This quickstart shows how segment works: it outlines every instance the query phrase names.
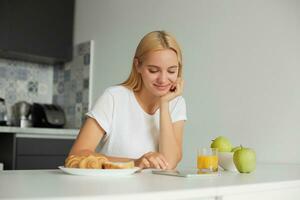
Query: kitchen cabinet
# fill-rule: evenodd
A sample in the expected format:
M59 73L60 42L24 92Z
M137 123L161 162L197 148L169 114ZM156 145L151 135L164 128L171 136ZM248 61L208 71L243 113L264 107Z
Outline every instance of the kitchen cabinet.
M0 0L0 56L9 58L18 59L51 64L70 61L72 57L73 35L74 7L74 0L45 0L41 1L37 0L28 0L24 1L14 0Z
M16 137L16 134L8 134L2 133L0 136L0 162L4 162L4 169L8 170L15 169L21 170L22 169L55 169L59 166L64 164L64 161L75 139L66 139L44 138L28 138Z
M67 139L51 139L29 138L17 138L16 141L16 164L15 162L16 169L55 169L59 166L64 165L64 161L73 143L73 140Z

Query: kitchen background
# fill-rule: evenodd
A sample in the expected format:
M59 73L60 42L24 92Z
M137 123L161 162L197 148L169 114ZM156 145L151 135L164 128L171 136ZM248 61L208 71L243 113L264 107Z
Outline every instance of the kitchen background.
M25 101L31 104L34 102L60 105L63 109L65 111L66 121L64 128L80 128L85 116L84 114L88 111L89 101L89 82L90 62L92 41L81 43L74 47L73 57L72 61L59 65L54 66L49 64L41 64L10 59L0 59L0 97L4 97L8 113L8 121L9 123L12 116L12 107L16 102Z
M299 77L300 71L300 1L296 0L239 0L228 0L224 1L214 0L151 0L110 0L75 0L74 27L71 27L75 54L73 59L61 65L47 65L0 58L0 96L4 96L8 105L12 105L15 101L24 100L31 102L56 103L64 108L67 118L67 127L76 128L81 126L83 115L107 87L120 83L127 78L136 46L143 35L154 30L166 30L175 35L181 45L183 52L184 74L185 83L184 96L186 100L188 113L184 136L184 154L180 167L195 166L197 147L208 146L213 138L220 135L228 137L235 146L240 145L253 148L256 152L258 162L279 163L300 163L298 144L300 140L300 81ZM66 9L62 9L54 14L61 20L65 20ZM13 26L15 34L30 28L20 26ZM49 30L46 22L46 26L40 29L50 33L57 29ZM0 37L1 45L8 41ZM52 1L43 1L42 6L47 2L52 5ZM53 10L46 9L50 16ZM33 35L35 39L42 34ZM62 48L58 48L53 52L58 52ZM22 18L18 23L22 25ZM63 32L59 35L63 37Z

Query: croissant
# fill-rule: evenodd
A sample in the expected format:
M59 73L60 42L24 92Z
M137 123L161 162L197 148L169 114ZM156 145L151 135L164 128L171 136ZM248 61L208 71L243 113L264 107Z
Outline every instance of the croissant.
M70 155L65 161L65 167L72 168L78 168L79 166L80 161L84 158L84 156L80 156Z
M102 168L102 164L100 163L99 162L98 158L92 155L88 155L90 156L86 157L80 161L79 166L79 168L90 169L100 169Z
M103 164L109 161L106 157L102 156L96 156L98 160L99 164L100 164L102 169L105 168L103 166L105 165Z
M90 155L86 156L81 156L71 155L67 157L65 161L65 167L70 168L75 168L94 169L103 169L103 164L106 162L108 162L108 159L104 156L99 155L99 156Z

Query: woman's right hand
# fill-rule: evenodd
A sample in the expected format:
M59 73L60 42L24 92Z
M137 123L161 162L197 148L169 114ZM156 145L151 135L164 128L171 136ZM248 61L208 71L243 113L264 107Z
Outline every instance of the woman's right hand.
M145 154L138 159L134 160L135 166L136 166L142 169L149 168L163 169L167 169L168 167L168 163L165 158L161 153L155 152L149 152Z
M170 101L178 96L182 95L183 91L184 84L184 80L180 77L178 77L176 81L173 83L172 84L170 91L168 92L164 95L160 97L160 103L165 103Z

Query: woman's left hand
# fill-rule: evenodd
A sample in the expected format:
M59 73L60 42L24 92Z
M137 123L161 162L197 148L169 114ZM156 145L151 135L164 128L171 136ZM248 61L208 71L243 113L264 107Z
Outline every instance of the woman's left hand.
M182 95L183 91L184 80L180 77L178 77L176 81L173 83L169 92L161 97L161 103L169 102L170 101L176 97Z

